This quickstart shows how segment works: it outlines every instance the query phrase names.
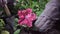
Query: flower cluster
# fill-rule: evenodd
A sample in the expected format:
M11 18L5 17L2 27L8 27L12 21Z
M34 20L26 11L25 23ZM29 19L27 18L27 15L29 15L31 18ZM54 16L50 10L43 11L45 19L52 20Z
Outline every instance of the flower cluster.
M25 10L18 10L18 15L19 17L18 24L22 26L22 25L26 25L28 27L32 27L32 23L36 18L36 14L32 12L32 10L33 9L29 8Z

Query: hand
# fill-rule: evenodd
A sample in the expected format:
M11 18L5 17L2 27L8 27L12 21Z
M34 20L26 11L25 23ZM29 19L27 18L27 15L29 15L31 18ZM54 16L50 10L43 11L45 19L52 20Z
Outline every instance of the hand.
M59 20L60 16L59 18L60 14L59 7L56 6L56 3L52 2L49 2L46 6L44 10L35 23L36 28L38 28L40 32L43 31L41 32L46 31L49 29L51 29L56 21L57 20Z

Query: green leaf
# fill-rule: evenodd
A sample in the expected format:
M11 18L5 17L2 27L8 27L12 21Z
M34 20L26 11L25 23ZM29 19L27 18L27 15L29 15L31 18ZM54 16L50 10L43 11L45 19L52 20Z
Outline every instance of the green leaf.
M19 29L15 31L14 34L19 34L20 33L20 29Z
M4 29L4 27L5 23L4 23L3 19L0 19L0 30Z
M15 18L15 22L18 22L18 18Z
M1 34L9 34L9 32L7 31L2 31Z

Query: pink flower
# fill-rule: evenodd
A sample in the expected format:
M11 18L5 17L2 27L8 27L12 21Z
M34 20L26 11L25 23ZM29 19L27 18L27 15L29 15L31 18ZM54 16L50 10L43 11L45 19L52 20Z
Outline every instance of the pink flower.
M32 9L28 8L28 9L20 11L21 10L18 11L19 21L18 19L18 24L22 26L22 25L26 25L28 27L32 27L33 20L37 19L36 18L36 14L34 13L32 13Z

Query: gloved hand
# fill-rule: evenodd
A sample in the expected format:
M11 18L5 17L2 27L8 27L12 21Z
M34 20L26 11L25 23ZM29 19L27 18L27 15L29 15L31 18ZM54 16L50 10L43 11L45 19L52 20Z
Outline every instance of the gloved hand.
M60 16L59 12L60 13L58 5L57 6L56 1L54 1L50 0L52 1L48 2L45 8L45 9L39 17L35 23L35 27L38 29L39 29L40 32L44 32L52 28L54 24L57 20L59 20Z

